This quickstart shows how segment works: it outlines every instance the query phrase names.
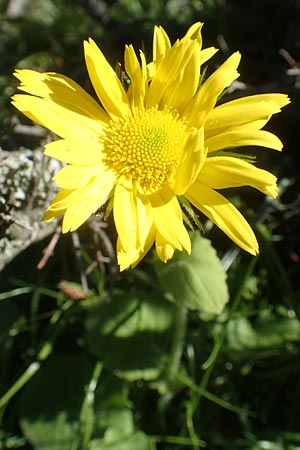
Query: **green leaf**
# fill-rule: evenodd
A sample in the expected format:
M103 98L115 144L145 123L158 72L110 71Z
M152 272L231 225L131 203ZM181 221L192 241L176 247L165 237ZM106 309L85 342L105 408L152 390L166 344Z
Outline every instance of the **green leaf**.
M148 379L156 379L160 373L161 367L172 344L174 325L175 306L162 298L143 291L138 291L133 293L115 292L110 302L99 301L91 306L88 310L86 324L86 335L89 351L103 361L104 365L114 371L120 376L129 380Z
M165 264L160 261L155 262L155 269L160 282L168 297L172 301L181 303L185 305L190 309L213 314L217 314L221 313L229 298L226 281L226 277L216 253L209 240L202 238L198 232L191 235L192 245L192 254L189 255L185 252L176 252L172 260Z

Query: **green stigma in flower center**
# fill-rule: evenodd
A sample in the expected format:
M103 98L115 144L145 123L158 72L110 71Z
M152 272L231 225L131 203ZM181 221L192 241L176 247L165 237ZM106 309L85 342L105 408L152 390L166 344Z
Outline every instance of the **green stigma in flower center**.
M156 108L152 108L148 110L136 112L133 116L124 118L119 118L112 121L108 129L104 140L105 158L105 162L120 175L125 175L137 181L142 190L146 193L154 192L162 186L171 180L177 166L187 138L184 123L178 119L177 115L168 109L160 111Z

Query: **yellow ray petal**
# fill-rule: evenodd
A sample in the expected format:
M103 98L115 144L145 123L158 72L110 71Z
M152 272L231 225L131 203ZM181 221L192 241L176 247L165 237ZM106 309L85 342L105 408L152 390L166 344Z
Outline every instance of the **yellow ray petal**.
M78 139L82 141L83 137L87 140L95 143L99 141L99 136L103 131L103 125L98 121L68 109L56 103L51 100L24 94L17 94L12 97L12 104L24 114L31 119L43 126L49 129L59 136L68 139L74 140Z
M237 70L240 60L240 53L236 52L229 57L202 85L186 109L183 114L186 118L190 127L195 126L199 128L203 125L208 115L215 105L219 96L224 90L227 87L239 76Z
M183 224L182 213L176 197L170 190L165 188L154 194L152 194L150 198L153 209L154 224L158 232L164 240L166 244L169 244L173 247L180 250L184 247L189 254L191 251L191 242L186 229Z
M140 53L141 67L142 73L142 77L144 81L145 84L144 85L145 87L144 98L148 91L148 70L147 66L146 57L143 51L140 50L139 55Z
M110 172L103 171L100 175L90 178L86 184L77 189L63 189L58 193L49 206L48 210L55 211L63 211L77 204L81 204L81 207L84 208L84 202L96 199L99 209L104 204L113 188L115 179L114 175Z
M258 168L247 162L238 158L232 157L211 157L206 159L205 165L203 167L199 176L199 181L215 189L219 189L246 186L250 186L259 190L265 194L276 198L278 194L277 182L277 178L268 171Z
M219 50L213 47L209 47L209 48L202 49L200 52L200 57L201 65L202 65L215 55L218 51Z
M103 106L111 117L119 117L131 115L131 110L126 93L122 85L115 72L106 59L101 51L93 40L91 39L84 42L84 46L86 63L90 78L96 92Z
M136 249L137 231L137 222L136 211L133 196L133 192L132 181L131 179L130 183L126 183L126 187L120 180L116 185L114 193L114 203L113 208L114 220L116 228L121 245L125 250L132 249Z
M209 187L196 181L189 189L185 195L189 201L213 222L234 242L239 246L248 252L254 255L258 254L258 246L256 238L251 228L245 219L229 200Z
M282 94L259 94L261 95L250 96L228 102L213 109L210 113L205 123L206 137L209 137L217 134L229 128L232 129L239 127L241 125L247 125L247 129L254 129L259 130L265 125L273 114L280 112L282 107L289 103L289 100L287 96Z
M176 170L173 191L178 195L182 195L195 180L205 161L207 152L204 146L204 132L203 128L198 129L200 130L194 129L190 135L185 145L184 149L182 153L181 159Z
M235 131L226 131L215 136L213 136L205 140L205 145L208 149L208 152L212 152L223 149L236 147L247 146L261 146L269 148L280 151L283 147L283 145L279 138L273 134L269 132L262 130L248 130L242 128L241 130Z
M137 238L137 242L141 250L143 251L147 241L149 233L153 223L153 212L151 204L147 196L145 195L141 195L135 188L134 193L135 204L137 217L137 231L138 229Z
M46 210L42 217L41 218L42 221L49 222L49 223L56 219L65 212L65 209L61 209L63 210Z
M172 82L168 83L161 101L161 104L175 109L179 112L184 109L193 97L199 85L200 73L200 47L198 42L194 40L188 48L185 56L184 63L182 66L182 70L178 71L177 75Z
M171 245L171 244L166 242L166 241L160 233L157 233L155 242L156 246L156 251L160 259L165 263L172 258L176 249L176 248Z
M96 212L99 207L99 200L96 196L92 198L87 200L81 203L75 204L66 209L63 220L62 225L62 232L65 233L74 231L78 229L92 214Z
M153 222L153 215L151 205L146 196L139 193L132 181L121 178L117 183L114 194L114 205L113 209L115 225L117 230L122 248L126 251L129 249L137 249L138 253L143 250L148 234Z
M129 268L135 264L139 259L140 253L140 249L131 247L129 248L125 248L123 247L119 236L118 235L117 244L117 259L120 270L121 271L123 271Z
M69 207L73 204L74 204L74 197L75 199L75 204L76 202L76 196L78 191L75 189L76 190L61 189L56 195L52 201L47 209L46 213L44 215L42 220L47 220L45 221L53 220L50 217L52 213L55 213L55 217L63 213Z
M45 149L44 153L48 156L55 158L60 161L71 164L80 165L84 166L85 165L100 164L102 160L102 151L103 149L101 143L92 143L87 140L77 141L69 139L69 140L60 139L45 145Z
M274 105L275 103L277 106L277 113L285 106L290 103L290 99L286 94L276 93L266 93L264 94L250 95L233 100L229 102L224 103L217 108L220 109L225 108L233 106L245 106L250 105L254 106L261 103L265 102L267 103L271 103L271 108L276 109Z
M204 24L204 23L199 22L195 22L188 30L182 40L186 39L187 38L194 40L196 40L200 45L201 48L202 44L202 39L201 30Z
M171 47L170 41L168 36L164 29L160 26L155 26L154 28L153 41L153 61L157 63L160 61L160 60L166 53Z
M140 248L136 249L131 248L125 249L122 246L120 239L118 237L117 244L117 255L118 263L120 267L120 272L130 267L134 268L144 257L148 252L152 246L154 242L155 238L155 228L156 227L152 226L145 241L143 249Z
M101 177L103 173L103 167L95 165L89 166L67 165L60 170L53 178L56 183L60 188L67 189L77 189L83 186L85 186L92 177L100 176Z
M62 189L56 195L52 201L50 205L43 215L41 220L48 222L51 222L65 212L66 208L66 205L65 207L67 201L70 196L74 195L74 190L70 190ZM61 204L62 204L62 208L55 208L56 203Z
M194 43L190 39L183 42L174 44L158 64L146 97L146 108L150 108L159 104L168 87L177 77L179 73L183 71L187 62L189 61L191 54L194 50Z
M55 103L71 111L93 119L97 122L107 124L110 119L106 112L102 109L100 105L76 83L68 77L54 73L42 73L31 70L25 69L23 70L16 70L14 74L21 82L18 89L33 95L52 100Z
M147 64L147 80L149 81L153 79L155 71L155 66L154 62L151 62Z
M144 74L141 67L132 45L126 45L125 50L125 69L131 81L127 94L131 102L132 108L136 108L141 109L144 105L145 89L146 79L144 78Z

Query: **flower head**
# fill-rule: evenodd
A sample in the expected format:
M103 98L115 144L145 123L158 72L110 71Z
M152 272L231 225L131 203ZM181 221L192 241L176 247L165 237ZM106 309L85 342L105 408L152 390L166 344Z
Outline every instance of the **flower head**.
M93 40L84 43L85 59L90 78L101 105L69 78L55 73L40 73L30 70L16 70L15 75L21 82L19 89L26 93L13 96L13 104L27 116L57 134L61 138L45 146L45 154L67 163L54 178L60 190L45 213L44 220L50 221L63 214L63 232L74 231L102 206L108 202L112 205L115 224L118 235L117 248L118 260L121 270L137 264L154 243L159 257L165 262L171 258L175 250L191 251L191 241L183 222L184 216L180 204L192 204L216 224L240 247L253 254L259 251L254 233L245 219L229 200L219 193L218 189L249 185L275 198L277 194L276 177L267 171L257 168L249 161L238 157L231 150L236 147L253 145L281 150L282 144L275 135L262 129L271 117L290 101L287 96L280 94L265 94L246 97L216 106L217 100L225 89L238 77L239 53L234 53L209 77L202 83L202 65L217 52L214 48L202 49L201 23L196 23L190 27L185 36L172 45L165 31L160 27L154 27L153 60L147 64L144 53L140 50L139 59L131 45L125 47L125 70L129 81L126 89Z

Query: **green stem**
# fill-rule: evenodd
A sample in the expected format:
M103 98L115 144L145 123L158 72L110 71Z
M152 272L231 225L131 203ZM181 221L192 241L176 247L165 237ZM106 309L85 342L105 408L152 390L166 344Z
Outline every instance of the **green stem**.
M198 398L203 397L225 409L238 414L247 415L254 417L257 415L253 412L245 409L234 405L216 396L200 386L198 386L192 382L189 378L186 377L181 374L177 373L176 378L183 384L188 387L192 390L197 394L198 394Z
M0 293L0 301L3 300L28 293L32 292L33 289L30 287L20 287L22 288L18 288L2 293Z
M19 390L28 382L39 369L40 367L40 362L34 360L18 379L11 387L0 399L0 409L2 409Z
M154 444L159 443L165 443L177 445L194 447L194 443L188 438L177 436L161 436L151 435L150 438L154 443ZM197 443L196 441L197 447L195 448L199 449L199 447L206 447L206 443L205 442L198 439L197 438Z

